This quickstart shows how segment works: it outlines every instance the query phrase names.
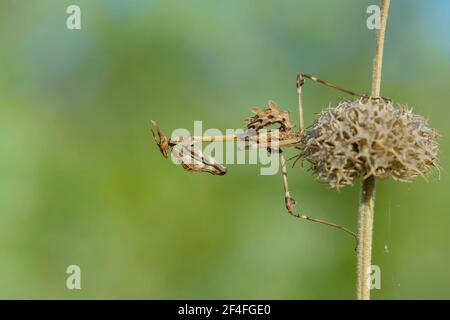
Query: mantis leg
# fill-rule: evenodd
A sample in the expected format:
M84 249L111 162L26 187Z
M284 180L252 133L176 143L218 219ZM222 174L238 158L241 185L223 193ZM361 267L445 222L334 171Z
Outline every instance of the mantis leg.
M351 235L357 239L356 234L347 228L341 225L326 221L326 220L317 219L303 214L294 212L294 207L296 203L295 199L291 197L288 186L287 170L286 166L286 162L285 158L281 149L279 151L279 155L281 167L283 182L285 202L286 208L289 214L297 218L303 219L322 224L336 228L342 230L347 233Z

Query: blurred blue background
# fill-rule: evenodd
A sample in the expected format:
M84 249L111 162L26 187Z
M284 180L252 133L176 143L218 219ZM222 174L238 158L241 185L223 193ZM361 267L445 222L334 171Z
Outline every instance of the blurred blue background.
M202 120L204 128L240 128L252 105L263 107L268 99L276 100L282 109L291 110L296 119L295 75L299 72L310 73L358 92L369 93L375 32L366 28L366 8L377 1L239 1L50 0L2 1L0 8L0 298L143 298L352 299L355 295L355 256L353 239L340 231L292 218L285 211L280 175L261 176L257 165L230 165L228 175L189 174L161 157L150 134L149 121L154 118L168 134L175 128L193 129L193 120ZM450 209L448 172L449 148L450 1L393 0L386 39L382 94L413 107L415 112L424 115L442 136L440 159L444 170L441 176L408 184L383 180L377 184L373 262L381 268L381 289L371 292L374 299L450 299ZM289 169L291 191L305 213L356 228L358 185L336 192L315 181L310 173L300 167ZM342 94L307 81L303 91L307 125L319 110L342 99ZM73 263L82 267L82 290L67 290L65 269ZM66 29L66 7L72 3L81 6L82 30Z

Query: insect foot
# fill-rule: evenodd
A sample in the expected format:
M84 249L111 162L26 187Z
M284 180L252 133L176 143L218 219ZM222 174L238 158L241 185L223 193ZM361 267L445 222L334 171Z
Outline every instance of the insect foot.
M292 214L293 212L294 207L296 204L296 200L289 195L286 195L285 198L285 204L288 211L288 212Z

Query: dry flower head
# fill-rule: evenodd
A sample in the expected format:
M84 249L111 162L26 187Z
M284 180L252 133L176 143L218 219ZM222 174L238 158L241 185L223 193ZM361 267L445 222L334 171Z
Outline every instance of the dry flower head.
M419 175L424 177L430 173L433 168L439 168L437 157L439 147L437 141L437 133L427 125L426 119L419 115L414 114L411 109L405 106L394 106L391 100L379 99L371 99L363 98L355 101L342 101L335 107L324 110L302 138L300 158L311 164L311 169L317 178L336 188L352 185L357 178L364 179L372 175L380 179L391 178L401 181L411 181Z

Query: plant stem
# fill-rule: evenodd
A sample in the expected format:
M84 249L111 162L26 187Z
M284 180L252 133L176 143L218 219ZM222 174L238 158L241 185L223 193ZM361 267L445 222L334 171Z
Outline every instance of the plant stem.
M370 300L370 274L372 243L372 236L374 216L375 188L375 177L371 176L361 182L361 188L359 209L358 226L357 266L357 289L356 291L358 300ZM375 58L373 62L372 83L371 97L375 98L380 96L382 64L385 34L390 0L381 0L381 15L380 28L377 33Z
M357 262L357 300L369 300L370 296L369 275L370 277L369 269L371 265L372 237L374 211L375 189L375 178L371 176L362 181L361 187L359 211L358 230Z
M377 33L376 46L376 52L375 57L373 62L372 83L371 97L380 97L381 80L381 76L383 56L385 35L386 28L390 3L390 0L381 0L381 9L380 28Z

